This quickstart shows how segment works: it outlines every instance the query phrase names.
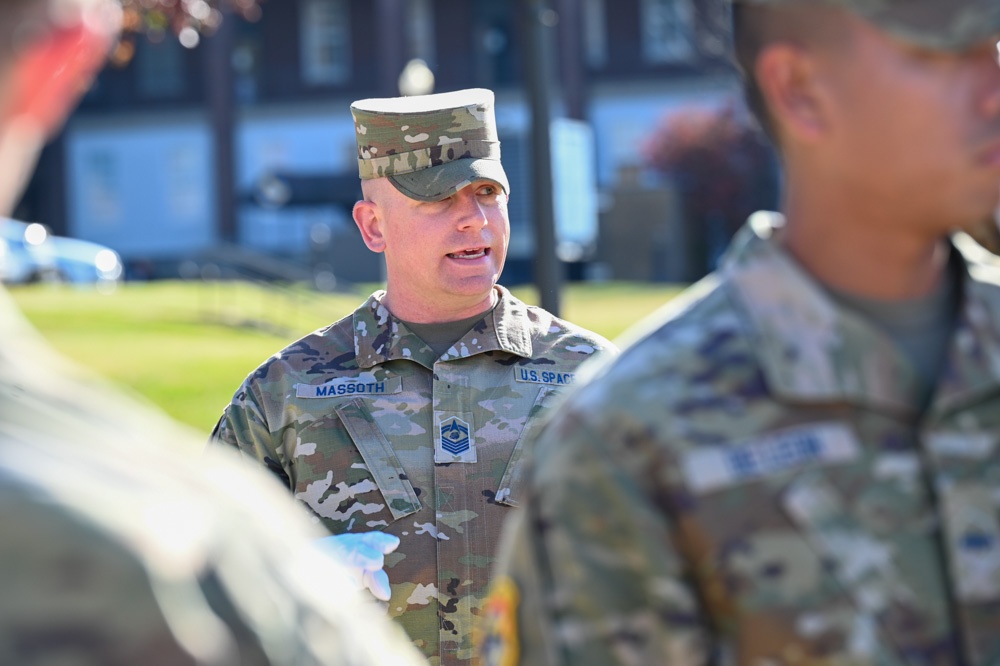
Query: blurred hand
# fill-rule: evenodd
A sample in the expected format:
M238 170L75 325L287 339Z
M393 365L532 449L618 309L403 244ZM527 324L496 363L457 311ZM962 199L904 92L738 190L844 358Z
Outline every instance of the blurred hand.
M348 567L356 575L358 588L366 587L376 599L386 601L390 600L391 592L388 577L384 569L384 556L397 548L400 542L399 537L378 531L358 533L348 533L326 537L319 540L320 545Z

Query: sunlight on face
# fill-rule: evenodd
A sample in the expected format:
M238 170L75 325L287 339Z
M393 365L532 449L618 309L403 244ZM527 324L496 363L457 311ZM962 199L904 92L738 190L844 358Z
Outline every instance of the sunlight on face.
M470 315L488 307L505 262L510 232L506 194L499 185L491 181L482 180L472 183L450 196L436 202L421 202L410 199L397 192L383 192L387 215L384 223L386 268L388 280L387 291L392 302L390 309L397 314L411 308L418 309L421 317L461 318L456 313L470 311Z

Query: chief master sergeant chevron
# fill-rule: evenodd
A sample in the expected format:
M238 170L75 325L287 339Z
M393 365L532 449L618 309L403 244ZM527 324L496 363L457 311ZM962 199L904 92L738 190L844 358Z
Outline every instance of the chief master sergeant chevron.
M353 104L364 201L356 203L354 218L369 249L385 254L387 284L351 315L288 346L248 377L219 422L214 437L267 465L334 535L379 530L398 536L402 544L384 559L392 592L387 611L403 625L416 645L436 664L472 664L471 628L482 604L502 520L520 500L525 443L539 418L572 381L578 365L611 346L606 340L523 303L496 284L504 263L509 239L508 181L501 164L491 91L476 89L419 97L362 100Z
M615 361L558 407L537 441L525 506L504 538L482 646L488 664L637 665L662 664L996 666L1000 659L1000 272L983 250L955 232L989 218L1000 202L1000 3L995 0L747 0L734 3L735 42L750 102L779 147L786 176L782 215L760 213L734 241L720 269L669 307Z

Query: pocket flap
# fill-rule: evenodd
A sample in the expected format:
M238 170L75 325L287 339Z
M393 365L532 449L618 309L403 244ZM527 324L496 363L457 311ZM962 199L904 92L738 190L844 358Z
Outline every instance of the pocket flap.
M497 490L495 500L499 503L514 507L518 506L519 501L523 494L525 458L525 443L534 441L546 420L541 414L542 410L548 408L552 398L560 394L557 390L546 385L540 391L530 411L524 427L517 441Z
M375 423L373 418L360 400L352 400L337 405L335 409L357 447L383 495L394 519L397 520L420 510L421 504L412 486L403 473L403 469L388 440Z

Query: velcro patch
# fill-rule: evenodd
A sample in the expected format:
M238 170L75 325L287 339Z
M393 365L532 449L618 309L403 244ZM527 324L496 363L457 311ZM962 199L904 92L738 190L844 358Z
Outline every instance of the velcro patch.
M682 461L683 472L688 485L694 491L703 493L760 479L775 474L811 465L840 464L857 460L862 449L852 430L842 423L820 423L795 427L769 433L753 439L729 445L701 447L684 455Z
M926 434L925 441L928 449L935 458L941 459L952 458L972 460L988 460L994 457L998 442L996 436L988 432L944 432L936 431Z
M339 378L319 385L303 384L296 384L296 397L310 399L358 396L364 395L377 396L402 392L401 377L377 380L373 377L358 377L356 378Z
M996 504L992 485L961 482L940 487L940 495L943 507L943 525L952 576L958 598L965 603L996 602L1000 597L1000 524L997 519Z

